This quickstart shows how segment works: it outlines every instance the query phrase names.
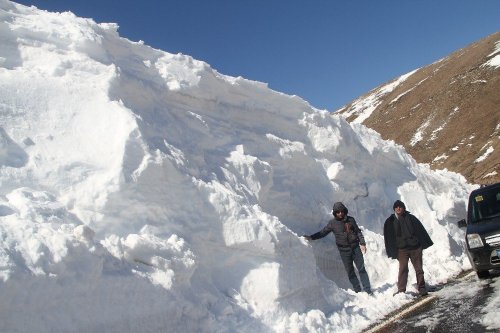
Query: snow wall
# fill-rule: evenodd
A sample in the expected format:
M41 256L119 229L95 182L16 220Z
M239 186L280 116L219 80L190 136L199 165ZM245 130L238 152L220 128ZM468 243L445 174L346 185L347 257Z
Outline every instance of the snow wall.
M186 55L169 53L119 37L116 24L102 24L67 13L52 13L0 0L0 330L31 332L286 332L359 331L400 304L391 299L398 265L384 255L383 226L395 199L402 199L428 230L436 245L425 251L424 266L428 283L441 283L469 266L463 251L463 234L454 223L465 215L465 201L471 188L461 176L445 171L435 172L413 160L402 147L382 140L379 135L360 125L351 125L336 115L316 109L300 98L273 91L264 83L222 75L207 64ZM328 222L333 202L342 200L364 231L368 249L365 260L375 294L353 293L331 236L310 244L299 236L318 231Z

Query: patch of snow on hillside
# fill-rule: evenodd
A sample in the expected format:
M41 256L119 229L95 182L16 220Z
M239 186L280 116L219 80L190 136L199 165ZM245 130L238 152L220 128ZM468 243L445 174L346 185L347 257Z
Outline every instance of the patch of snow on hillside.
M493 153L494 149L491 145L490 147L488 147L484 153L473 162L478 163L479 163L485 160L486 160L487 157Z
M396 87L406 80L414 73L418 70L413 71L401 76L392 82L383 86L380 88L375 90L369 94L365 97L357 99L352 105L348 111L341 114L344 118L348 118L354 115L358 116L351 122L356 123L363 123L373 112L378 106L381 102L381 98L393 91Z
M431 123L431 119L430 118L425 121L425 122L421 124L415 133L410 141L410 145L413 146L415 145L422 140L423 140L425 131L430 124Z
M432 163L433 161L433 163L437 162L447 159L448 157L450 157L445 154L442 154L437 156L433 159Z
M442 125L437 128L433 130L429 138L429 141L433 141L433 140L437 139L438 135L439 132L443 130L446 126L449 119L459 112L459 107L454 107L447 117L448 120L443 123Z
M412 91L420 85L425 81L428 79L426 78L419 82L414 86L406 91L399 95L391 101L390 102L389 104L391 104L395 103L402 97Z
M481 66L488 66L496 68L500 67L500 41L497 41L495 44L495 49L492 53L487 56L489 57L493 57L489 60L484 64Z
M482 178L494 177L495 176L498 174L496 171L492 171L494 172L491 172L483 176Z
M443 125L439 127L434 130L433 131L430 136L429 139L429 141L432 141L436 139L439 132L443 130L446 124Z

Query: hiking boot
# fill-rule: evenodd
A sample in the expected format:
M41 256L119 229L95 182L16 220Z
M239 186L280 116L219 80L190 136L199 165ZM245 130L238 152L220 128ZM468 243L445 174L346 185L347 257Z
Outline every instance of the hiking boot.
M419 294L420 296L424 296L428 295L428 293L426 289L421 289L420 291L419 289Z

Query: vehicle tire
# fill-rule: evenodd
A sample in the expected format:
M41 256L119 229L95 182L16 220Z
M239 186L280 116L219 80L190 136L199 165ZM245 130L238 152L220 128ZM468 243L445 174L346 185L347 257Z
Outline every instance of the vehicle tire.
M478 271L476 272L479 279L484 279L489 277L489 271L487 270L485 271Z

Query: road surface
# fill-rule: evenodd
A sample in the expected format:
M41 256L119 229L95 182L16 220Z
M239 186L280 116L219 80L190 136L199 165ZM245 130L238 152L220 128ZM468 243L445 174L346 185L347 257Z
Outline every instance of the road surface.
M422 303L416 305L415 309L404 309L404 312L394 313L384 321L366 332L386 333L455 332L500 332L500 329L494 330L489 330L481 324L481 319L485 314L482 310L484 306L492 296L497 297L498 287L495 291L494 285L500 278L500 271L493 271L489 278L480 281L473 271L458 279L449 283L440 290L430 293L427 299L421 299Z

